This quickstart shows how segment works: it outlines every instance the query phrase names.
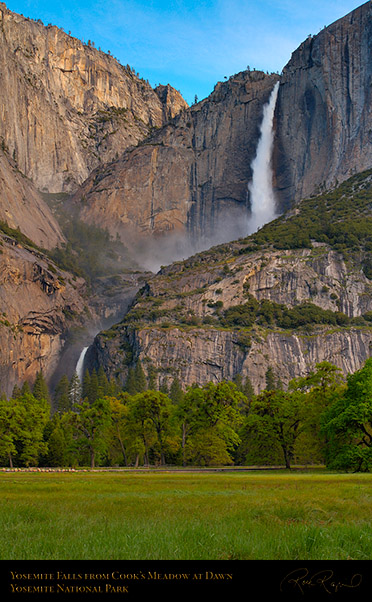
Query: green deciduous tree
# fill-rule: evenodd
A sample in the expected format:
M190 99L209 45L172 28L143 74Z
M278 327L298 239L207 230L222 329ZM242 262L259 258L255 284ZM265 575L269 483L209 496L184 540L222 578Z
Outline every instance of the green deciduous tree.
M134 407L134 414L142 428L143 438L146 449L146 455L148 460L148 440L146 440L145 433L152 432L156 434L156 442L159 448L160 461L161 465L165 464L166 438L170 428L169 418L171 410L169 397L162 393L155 391L146 391L136 395L133 401ZM154 445L154 441L151 443Z
M306 413L304 417L304 429L297 442L296 452L306 460L315 463L323 463L325 460L325 451L327 444L326 434L321 432L321 417L323 412L341 395L345 387L343 374L336 366L326 361L320 363L316 364L315 370L310 371L308 375L304 377L293 379L289 384L288 389L292 391L300 391L306 394Z
M48 401L42 396L40 400L30 394L24 394L19 398L20 408L20 418L19 429L17 434L18 450L18 455L20 462L26 466L37 466L40 454L45 454L47 447L44 438L44 430L50 415L50 406Z
M18 398L9 400L3 399L0 400L0 457L8 459L10 468L13 468L13 460L17 453L16 441L19 439L22 431L21 426L23 418L23 413Z
M269 447L276 448L280 447L283 455L285 466L289 469L294 456L294 447L297 438L303 430L305 413L305 395L299 391L289 392L278 391L264 391L252 400L249 413L245 421L243 430L245 437L251 437L257 441L267 450Z
M117 397L107 397L110 405L111 423L110 435L111 447L109 450L109 454L111 458L113 457L120 458L120 463L124 463L125 466L128 466L128 455L126 447L126 431L128 424L128 419L129 409L128 404L130 396L124 393ZM116 451L119 446L119 455Z
M107 433L111 423L110 409L109 402L105 397L101 399L97 399L90 404L88 401L84 401L76 407L77 412L71 412L70 415L71 422L77 435L77 444L88 451L90 459L90 465L93 469L96 463L106 451L107 443Z
M343 394L339 394L332 405L324 413L322 417L322 428L327 437L326 459L328 467L345 470L362 471L368 471L372 469L372 359L368 359L362 368L347 378L347 384Z
M241 415L239 411L239 406L245 399L243 395L232 382L222 382L217 384L209 383L202 387L196 386L189 388L181 405L182 415L182 436L183 458L195 463L199 463L203 457L206 462L207 455L201 453L200 445L203 440L201 434L205 433L207 439L218 443L218 454L220 458L224 457L227 463L231 462L232 456L240 441L236 430L241 422ZM209 454L210 462L214 461Z

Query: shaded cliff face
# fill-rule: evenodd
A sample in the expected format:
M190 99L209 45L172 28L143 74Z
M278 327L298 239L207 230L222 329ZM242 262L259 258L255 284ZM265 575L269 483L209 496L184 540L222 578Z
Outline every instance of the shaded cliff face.
M256 391L266 387L265 374L270 365L285 386L292 378L305 375L318 363L325 360L335 364L346 374L357 370L372 353L372 274L368 262L372 221L372 174L367 172L346 182L336 191L306 201L259 232L245 239L219 246L167 267L148 281L123 321L97 337L88 357L93 367L103 366L108 374L125 380L128 368L140 359L145 367L154 366L158 371L158 384L177 375L184 385L231 379L238 374L249 376ZM323 207L324 230L311 230L317 212ZM295 227L303 235L309 230L314 238L310 241L306 239L302 248ZM295 233L295 238L284 241L280 228ZM354 208L349 210L353 199Z
M21 386L26 379L31 385L41 369L52 390L63 375L73 376L82 347L90 344L98 330L108 327L122 318L147 275L139 272L131 272L102 277L95 282L94 291L89 290L84 280L58 268L45 254L32 245L0 232L0 391L11 395L14 385Z
M371 94L372 72L372 3L368 2L323 30L314 37L309 37L293 54L291 59L283 71L276 110L276 134L274 160L275 183L282 206L288 206L289 202L303 198L317 191L328 188L356 173L370 167L372 163L372 99Z
M133 150L128 151L123 157L103 170L95 170L75 196L74 201L81 206L81 218L90 223L103 223L112 234L118 233L126 240L143 235L142 248L149 239L149 234L156 236L166 234L165 251L174 259L181 236L174 237L174 248L172 248L172 234L188 233L178 253L183 258L194 248L206 248L212 244L245 234L248 205L248 184L252 178L251 163L255 156L263 108L279 76L258 72L242 72L217 85L210 97L184 111L163 128L153 134Z
M114 58L69 36L56 27L43 25L9 11L4 4L0 3L0 135L22 172L30 178L39 189L51 192L75 190L98 164L112 160L130 145L135 145L148 134L151 128L161 126L164 122L164 116L188 105L178 93L167 95L165 108L158 95L147 82L140 80L130 68L121 66Z
M42 370L48 380L58 364L60 354L70 329L81 327L87 319L88 313L83 297L85 285L82 279L72 279L69 274L60 270L37 250L17 244L14 239L0 235L0 347L2 351L0 355L0 390L10 395L15 384L20 385L26 380L33 382L37 372Z
M0 150L0 220L7 223L10 228L15 229L19 228L23 233L40 247L50 249L64 241L64 237L57 222L31 182L17 170L16 166L7 153Z

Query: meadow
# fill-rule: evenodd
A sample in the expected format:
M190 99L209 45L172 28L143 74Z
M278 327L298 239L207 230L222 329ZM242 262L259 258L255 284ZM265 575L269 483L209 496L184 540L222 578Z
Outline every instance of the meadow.
M2 560L63 559L202 560L251 560L342 559L367 560L372 558L372 476L368 474L337 474L313 472L169 472L93 471L70 473L47 473L9 472L0 474L0 556Z

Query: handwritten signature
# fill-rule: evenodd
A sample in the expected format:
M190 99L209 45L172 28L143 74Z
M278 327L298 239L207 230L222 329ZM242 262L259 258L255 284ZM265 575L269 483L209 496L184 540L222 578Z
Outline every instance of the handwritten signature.
M360 586L362 581L362 575L357 573L352 575L349 579L340 580L335 575L333 570L324 570L312 573L306 568L300 568L291 572L285 576L280 585L280 591L291 589L298 589L303 595L306 589L318 587L330 594L338 593L343 589L353 589Z

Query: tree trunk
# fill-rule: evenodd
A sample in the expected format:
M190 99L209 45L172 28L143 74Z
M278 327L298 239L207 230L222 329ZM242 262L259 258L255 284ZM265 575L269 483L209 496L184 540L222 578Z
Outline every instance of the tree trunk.
M183 423L182 428L182 458L183 466L186 466L185 453L186 435L186 425L187 424Z
M94 469L95 465L95 453L93 449L91 447L90 452L91 468L92 469Z
M120 445L122 452L124 460L125 466L128 466L128 464L125 450L124 445L118 430L117 429L117 434Z
M291 469L291 464L290 466L291 459L291 455L287 448L283 446L282 448L284 456L285 461L285 465L287 469Z
M11 469L13 469L13 461L11 453L9 453L9 464Z

